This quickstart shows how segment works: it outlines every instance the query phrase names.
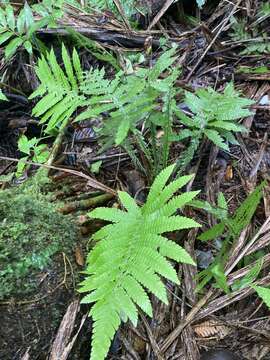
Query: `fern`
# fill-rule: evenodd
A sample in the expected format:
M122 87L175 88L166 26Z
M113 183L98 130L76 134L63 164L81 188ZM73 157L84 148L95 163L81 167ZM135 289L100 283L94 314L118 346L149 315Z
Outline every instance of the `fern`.
M231 26L232 30L229 35L235 42L243 42L241 45L245 48L241 52L242 55L257 54L268 54L270 50L270 45L268 33L263 30L259 25L261 23L268 19L270 15L270 6L268 2L264 3L261 3L256 15L256 20L252 24L248 24L245 18L237 18L232 17L231 22Z
M225 235L225 238L222 243L222 247L220 250L218 255L210 266L205 270L201 271L198 275L198 279L200 279L200 283L197 287L197 291L200 291L214 276L218 284L224 291L228 292L228 287L224 285L224 270L222 270L228 255L229 249L229 245L237 238L238 238L241 232L250 222L262 197L262 192L265 182L262 182L244 201L235 212L231 218L228 214L227 205L224 198L219 200L219 206L223 208L223 213L218 212L218 217L225 218L221 222L201 234L198 239L202 241L209 241ZM196 202L192 204L196 207Z
M174 165L168 167L159 174L151 187L146 203L140 208L133 199L125 192L118 193L121 202L126 211L113 208L97 208L88 215L92 218L96 218L111 222L113 224L106 225L93 236L97 243L93 250L88 254L87 263L86 277L79 292L89 293L82 299L82 303L93 303L90 313L94 321L91 360L103 360L107 354L112 339L121 322L129 319L136 326L138 318L137 306L150 316L152 316L152 308L146 290L150 291L159 299L167 304L167 299L165 287L160 278L162 276L178 284L179 280L177 274L168 259L190 264L195 264L190 256L182 247L162 236L162 233L200 226L194 220L181 216L173 215L177 210L189 202L197 195L198 191L188 192L177 196L173 196L178 189L188 183L192 176L184 176L166 185L174 169Z
M33 11L39 15L44 19L46 19L46 24L49 28L56 27L57 25L57 20L61 18L63 18L62 17L64 13L63 8L64 3L65 5L65 0L43 0L37 4L34 4L32 7Z
M195 116L192 118L186 115L175 106L175 113L181 122L187 129L184 130L184 138L190 137L192 140L190 147L181 157L178 163L180 170L183 170L199 146L199 140L203 137L207 138L218 147L226 151L230 151L227 142L233 143L237 142L232 132L242 132L247 130L235 121L251 114L251 112L245 108L251 105L253 101L242 97L235 91L232 82L225 87L223 94L216 91L210 88L197 90L195 94L188 92L185 93L185 103ZM181 134L174 136L181 138Z
M254 40L250 39L251 44L246 45L244 50L240 53L244 55L247 54L269 54L270 50L270 44L269 37L267 33L260 33L260 37Z
M269 2L264 2L266 3L261 3L260 8L259 6L258 17L261 20L259 21L264 21L268 18L270 17L270 6Z
M33 115L41 118L41 123L48 123L46 131L49 132L70 118L78 108L85 109L74 119L77 121L100 117L104 120L104 125L101 130L101 135L109 141L113 140L117 146L124 141L130 131L134 131L139 123L148 117L158 104L158 99L169 91L178 75L178 70L174 69L168 78L158 79L162 72L170 67L175 60L175 48L166 51L157 61L152 69L140 69L129 76L119 71L112 80L105 79L105 69L92 69L86 73L82 71L78 55L74 48L72 61L63 45L62 50L62 57L64 64L64 71L58 64L53 50L39 60L36 71L41 83L38 89L31 95L30 99L40 96L44 96L33 109ZM109 114L104 117L104 113Z

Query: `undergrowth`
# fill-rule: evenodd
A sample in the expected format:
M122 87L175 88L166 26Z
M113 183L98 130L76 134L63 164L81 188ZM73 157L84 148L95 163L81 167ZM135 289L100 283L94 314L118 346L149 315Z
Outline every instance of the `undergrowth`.
M261 25L269 21L270 13L270 5L268 1L261 3L255 17L253 23L248 24L246 18L238 18L232 17L231 24L232 31L230 33L231 38L235 41L243 44L240 45L244 48L241 53L242 55L259 54L268 54L270 50L269 32L262 30Z
M259 204L263 194L262 191L266 182L262 182L254 191L250 193L246 199L242 202L233 215L230 215L228 211L228 205L223 194L220 194L218 200L218 208L214 209L208 204L198 201L193 201L193 205L199 207L206 209L210 213L218 220L218 223L211 228L199 235L198 239L203 242L208 241L214 241L213 247L216 247L217 255L211 264L204 270L199 273L197 277L198 283L196 291L200 292L213 278L216 282L214 286L218 287L227 293L230 291L227 281L224 267L230 254L230 250L238 239L242 230L247 226L248 226Z
M149 294L153 294L167 305L166 289L162 277L179 285L179 279L175 267L180 263L195 264L190 255L178 244L168 239L168 233L200 226L196 221L181 215L183 206L187 204L204 209L216 217L218 224L198 236L199 241L215 241L214 247L217 256L209 267L199 273L197 291L201 292L209 283L228 293L243 286L251 286L270 307L270 290L252 284L262 268L259 261L241 282L228 286L225 267L230 248L238 238L242 230L249 224L261 198L264 184L259 185L239 207L233 215L229 215L227 202L221 193L218 197L218 209L206 203L192 201L199 191L178 193L179 189L188 184L192 176L179 176L185 171L202 144L211 143L226 152L230 152L230 144L238 144L234 133L248 131L238 122L253 113L247 108L254 102L241 96L232 83L227 84L222 92L210 88L184 92L177 83L181 70L177 64L177 46L173 45L159 57L151 59L149 67L133 66L123 67L109 51L105 51L95 43L68 29L69 34L80 46L88 49L98 59L111 65L114 71L109 77L104 67L84 70L77 50L68 51L63 43L59 57L52 48L49 52L36 34L40 28L54 27L63 14L64 5L71 4L80 7L76 0L44 0L31 7L26 3L17 16L8 1L0 10L0 44L4 49L6 59L10 59L20 48L26 50L32 60L35 51L41 53L35 69L40 84L30 97L35 103L32 113L44 128L46 135L58 136L70 123L81 122L85 120L98 120L100 125L96 130L101 152L113 146L121 146L128 154L137 168L147 176L149 185L153 182L146 202L141 207L125 192L118 191L121 208L97 208L89 213L90 218L109 222L92 237L96 244L87 257L87 266L84 280L79 291L85 294L82 303L92 303L90 314L93 319L92 350L91 360L102 360L106 357L112 340L122 321L130 321L136 326L140 310L152 317L152 307ZM70 218L60 214L41 189L44 184L42 179L35 177L33 181L16 189L0 191L0 299L15 295L26 294L38 286L37 273L49 267L53 256L60 251L69 251L77 235ZM85 12L110 10L119 18L131 20L137 10L138 2L133 0L126 1L96 0L85 2ZM48 159L47 146L40 143L40 139L21 136L17 146L24 156L18 164L17 175L25 169L25 159L44 164ZM247 30L244 21L233 25L231 36L234 41L250 40L259 34L259 24L270 17L269 5L264 4L252 28ZM258 43L244 46L243 55L269 51L268 34L261 34ZM167 167L171 160L170 145L181 142L185 145L175 164ZM179 107L179 99L183 100L185 111ZM0 100L8 99L0 90ZM205 1L197 0L198 7L202 7ZM41 16L42 20L35 20L34 13ZM150 54L146 52L145 63Z

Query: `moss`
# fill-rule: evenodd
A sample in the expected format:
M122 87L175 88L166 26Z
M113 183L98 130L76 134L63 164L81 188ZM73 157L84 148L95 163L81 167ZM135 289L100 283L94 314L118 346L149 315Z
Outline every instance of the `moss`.
M71 217L60 214L57 210L55 204L52 203L49 196L40 191L41 187L45 190L47 181L43 179L35 179L35 176L30 182L17 188L8 189L0 192L0 298L25 294L36 288L38 284L38 275L40 271L49 268L52 258L57 252L62 251L69 252L76 240L77 234L76 227L73 223Z

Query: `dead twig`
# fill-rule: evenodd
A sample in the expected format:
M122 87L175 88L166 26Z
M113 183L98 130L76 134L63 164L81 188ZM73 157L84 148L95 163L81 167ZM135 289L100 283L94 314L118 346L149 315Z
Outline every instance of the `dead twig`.
M89 176L79 171L64 168L53 166L54 165L41 164L29 161L24 161L25 164L27 164L56 170L61 171L78 176L87 180L89 185L94 188L97 189L101 190L107 193L111 194L115 196L117 195L117 192ZM1 161L2 160L6 160L11 161L18 162L21 160L14 158L0 156Z
M205 50L202 55L189 73L185 80L187 82L189 81L191 77L206 55L216 41L219 36L225 27L228 23L231 17L234 13L238 7L242 0L238 0L238 1L233 8L228 16L225 20L212 40Z
M151 30L157 23L164 14L172 4L175 0L166 0L165 4L163 6L156 16L154 18L148 27L148 29L146 30Z

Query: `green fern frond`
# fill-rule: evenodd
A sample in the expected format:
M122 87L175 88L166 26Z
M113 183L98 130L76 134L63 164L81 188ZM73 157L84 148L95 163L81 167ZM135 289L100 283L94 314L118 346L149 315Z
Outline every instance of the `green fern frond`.
M253 113L247 108L254 103L252 100L242 97L234 88L232 82L225 87L223 94L216 91L210 88L197 90L194 94L189 92L185 92L185 103L194 114L192 119L178 109L175 109L175 113L181 123L189 129L190 133L191 143L180 158L177 165L178 169L183 169L191 160L199 145L199 141L203 134L214 144L225 151L230 151L227 142L238 144L232 132L243 132L247 131L244 126L238 124L236 120L249 116Z
M256 187L253 191L243 202L235 212L233 218L229 220L227 224L229 225L230 230L234 235L235 236L239 236L241 231L249 224L261 200L263 193L262 191L265 186L265 182L264 180L261 184Z
M94 322L91 359L103 360L108 352L111 341L121 321L129 320L136 326L138 318L137 306L150 316L152 316L152 307L146 291L150 291L160 300L167 304L166 289L160 277L163 277L178 284L179 280L176 272L169 260L191 264L195 263L190 256L182 247L162 236L165 232L191 228L200 226L193 220L185 217L173 215L176 211L196 196L198 192L184 193L173 198L174 193L188 182L193 176L186 176L166 185L174 169L174 164L162 171L155 180L150 190L146 203L143 207L139 207L133 198L124 192L118 192L119 198L125 210L102 208L98 208L89 213L90 218L98 218L112 222L98 231L92 238L99 241L89 254L87 260L86 279L82 282L80 292L87 293L81 302L94 304L90 312ZM157 203L158 198L163 199Z
M41 116L41 123L46 123L48 122L46 130L48 133L62 123L66 122L83 102L85 98L83 94L80 91L80 86L83 75L78 55L74 48L71 60L66 49L63 44L62 49L62 57L64 65L64 71L59 65L53 50L47 54L46 58L43 56L39 59L36 73L41 83L37 90L30 96L30 100L38 96L43 96L43 98L37 103L32 112L37 117Z
M258 206L263 194L262 191L265 185L265 182L263 182L255 188L242 203L235 212L231 218L227 215L225 220L217 224L210 229L202 233L198 238L203 241L215 239L216 238L223 234L225 229L229 232L230 238L234 238L240 235L241 231L249 224ZM223 199L222 204L226 206Z

